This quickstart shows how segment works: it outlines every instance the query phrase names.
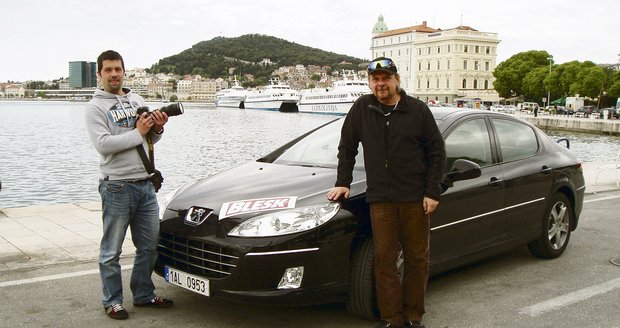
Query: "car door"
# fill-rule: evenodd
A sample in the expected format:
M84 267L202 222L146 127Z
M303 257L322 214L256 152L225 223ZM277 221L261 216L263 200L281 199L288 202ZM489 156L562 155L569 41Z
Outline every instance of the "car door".
M546 198L551 190L553 180L551 176L553 168L549 157L543 156L543 151L536 132L533 127L523 122L507 118L492 118L492 123L496 134L505 188L505 219L493 227L499 241L518 239L538 234L546 204Z
M472 161L480 165L481 169L481 177L473 179L455 182L453 187L443 194L439 206L431 218L431 255L433 264L440 264L444 261L476 252L488 246L494 237L494 231L492 227L495 213L501 211L504 201L504 188L501 167L495 163L489 125L484 116L480 115L472 119L465 119L453 125L445 138L446 150L449 170L453 162L460 158Z

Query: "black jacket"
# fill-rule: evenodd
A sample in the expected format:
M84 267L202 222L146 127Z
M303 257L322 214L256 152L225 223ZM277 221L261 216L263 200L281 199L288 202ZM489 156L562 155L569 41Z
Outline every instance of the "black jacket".
M436 200L440 199L441 191L440 182L445 171L446 157L443 139L430 110L423 102L407 95L401 90L401 99L390 115L385 116L375 96L371 94L360 97L353 105L346 117L342 128L338 156L338 165L336 186L350 187L359 141L363 144L365 166L367 181L367 202L391 202L420 201L425 196Z

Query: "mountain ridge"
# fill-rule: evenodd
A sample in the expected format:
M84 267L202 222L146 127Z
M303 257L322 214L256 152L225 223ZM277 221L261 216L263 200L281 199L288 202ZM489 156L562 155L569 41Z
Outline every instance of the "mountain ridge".
M229 77L229 69L234 68L234 73L240 77L246 74L253 74L255 78L268 80L275 68L282 66L293 66L299 64L305 65L330 66L332 70L351 69L357 69L369 61L351 56L338 54L284 40L276 37L258 34L247 34L235 38L217 37L207 41L201 41L175 55L163 58L148 69L150 73L173 73L179 75L196 74L211 78ZM258 64L268 58L274 65L264 65Z

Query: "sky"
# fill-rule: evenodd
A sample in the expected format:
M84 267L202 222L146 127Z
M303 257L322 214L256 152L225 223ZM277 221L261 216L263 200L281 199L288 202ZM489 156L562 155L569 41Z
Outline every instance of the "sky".
M371 31L380 14L390 30L422 24L425 20L430 27L445 29L453 28L462 24L484 32L497 33L500 40L497 51L497 64L520 52L532 50L544 50L553 55L555 63L589 60L601 64L618 64L620 51L620 0L519 0L513 1L491 0L439 0L429 1L407 0L306 0L133 0L129 1L55 0L17 0L3 2L0 11L0 82L56 79L69 76L68 63L72 61L94 61L101 52L112 48L122 54L127 68L148 68L163 58L177 54L197 43L217 37L236 37L247 34L262 34L276 37L307 46L370 60Z

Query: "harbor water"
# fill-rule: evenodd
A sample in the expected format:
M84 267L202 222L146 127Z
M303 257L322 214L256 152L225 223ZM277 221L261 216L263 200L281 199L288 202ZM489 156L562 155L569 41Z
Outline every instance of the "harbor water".
M86 133L83 114L86 102L0 101L0 179L2 186L0 193L0 208L18 207L42 204L73 203L99 200L97 189L99 176L98 167L99 158ZM164 136L155 148L156 167L163 173L165 180L160 195L165 194L190 181L209 176L226 169L258 158L306 131L332 120L335 116L298 113L283 113L271 111L228 109L215 109L212 104L185 103L185 114L169 118ZM594 134L581 134L558 131L547 132L554 138L569 137L572 150L585 162L612 157L620 150L620 137ZM160 107L162 103L148 103L152 109Z

